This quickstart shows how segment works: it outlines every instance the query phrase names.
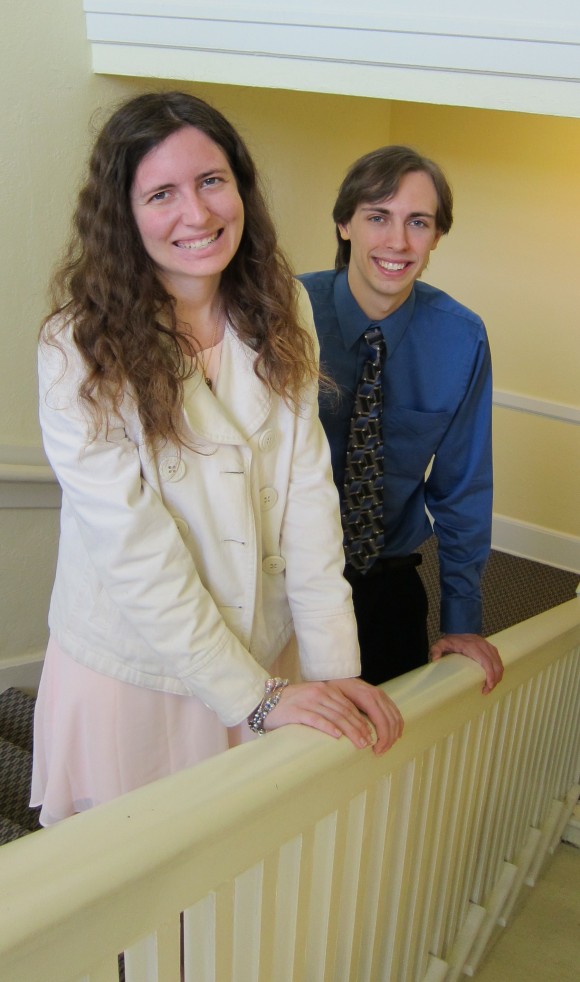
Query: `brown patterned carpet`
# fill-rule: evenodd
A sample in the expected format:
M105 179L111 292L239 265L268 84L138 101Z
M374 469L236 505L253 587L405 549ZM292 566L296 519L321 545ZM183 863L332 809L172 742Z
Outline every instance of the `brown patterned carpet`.
M40 809L29 809L29 796L32 762L32 751L34 698L14 688L9 688L0 694L0 845L39 829L38 816Z
M580 581L580 574L558 569L536 562L492 550L482 582L483 606L483 635L488 636L574 598ZM439 595L437 549L437 539L433 536L420 549L423 556L423 563L419 568L429 599L429 634L431 643L439 636Z

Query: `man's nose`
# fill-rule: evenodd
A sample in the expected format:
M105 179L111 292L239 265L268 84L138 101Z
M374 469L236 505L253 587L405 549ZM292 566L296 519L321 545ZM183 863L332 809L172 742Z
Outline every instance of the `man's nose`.
M391 248L403 251L408 247L408 227L404 221L392 221L388 226L386 238L386 242Z

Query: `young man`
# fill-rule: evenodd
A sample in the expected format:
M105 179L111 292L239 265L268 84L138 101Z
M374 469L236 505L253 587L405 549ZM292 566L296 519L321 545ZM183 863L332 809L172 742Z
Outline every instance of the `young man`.
M339 490L346 529L351 498L345 491L348 446L356 391L366 364L381 350L382 412L378 411L380 452L375 473L381 474L379 554L365 570L347 556L345 574L352 585L365 680L377 684L450 652L459 652L479 663L485 671L484 692L490 692L502 677L503 667L497 649L481 636L481 577L490 547L492 492L491 431L491 361L485 327L478 316L441 291L418 281L441 237L452 226L452 192L439 166L407 147L388 146L365 155L351 167L339 191L333 213L338 243L335 269L300 276L310 296L321 349L321 366L338 384L338 393L321 396L321 418L330 442L335 480ZM421 558L415 551L432 533L430 514L438 541L441 589L441 638L429 649L427 634L427 598L416 568Z

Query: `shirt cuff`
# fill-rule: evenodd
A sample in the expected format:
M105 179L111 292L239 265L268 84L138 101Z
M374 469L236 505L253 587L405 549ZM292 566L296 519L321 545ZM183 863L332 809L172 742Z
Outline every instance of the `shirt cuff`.
M471 633L481 635L482 629L482 606L480 601L467 598L441 598L440 628L443 634L458 634Z

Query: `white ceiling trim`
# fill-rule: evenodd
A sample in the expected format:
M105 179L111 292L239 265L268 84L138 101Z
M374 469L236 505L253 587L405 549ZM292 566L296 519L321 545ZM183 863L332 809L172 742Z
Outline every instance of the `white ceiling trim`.
M525 7L529 23L512 15L522 5L514 0L486 4L486 16L465 14L466 0L441 2L441 16L419 16L425 0L417 0L408 6L416 12L399 16L389 13L387 1L363 0L357 5L314 0L307 4L278 5L248 4L239 2L203 4L197 0L164 3L159 0L85 0L86 23L95 72L301 90L580 117L580 9L564 0L543 6L532 0Z

